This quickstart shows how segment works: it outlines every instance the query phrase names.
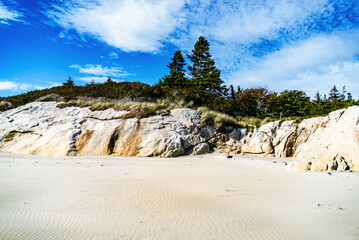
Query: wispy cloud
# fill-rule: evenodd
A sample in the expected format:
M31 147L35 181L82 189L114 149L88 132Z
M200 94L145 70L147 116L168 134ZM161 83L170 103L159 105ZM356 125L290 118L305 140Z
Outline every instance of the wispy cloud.
M311 95L318 90L327 89L335 84L350 85L356 81L357 75L355 70L358 66L357 55L359 55L359 43L357 40L359 37L359 31L353 31L349 33L335 34L326 35L328 34L319 35L293 44L288 44L281 49L260 59L249 68L239 70L227 76L229 83L245 87L258 86L269 86L277 90L294 89L299 89L307 91ZM332 69L340 68L340 74L334 74Z
M0 81L0 90L10 90L14 89L18 87L18 84L14 83L16 82L8 81Z
M15 10L5 6L0 0L0 24L10 24L9 21L21 21L20 19L22 16L22 14Z
M23 83L15 82L17 81L0 80L0 90L9 90L13 91L22 90L28 90L35 89L40 90L45 88L45 87L37 85Z
M357 81L359 74L359 61L345 61L343 62L339 62L336 64L323 67L317 72L309 72L302 74L298 74L294 80L289 81L288 88L291 89L302 89L306 91L309 95L313 98L317 90L322 94L327 94L335 84L340 91L343 86L345 86L347 91L352 93L355 98L359 98L359 82Z
M99 82L103 82L109 77L113 78L113 80L119 80L119 78L123 78L130 75L130 74L120 67L104 67L101 65L98 65L88 64L84 66L76 65L71 65L70 68L72 68L77 69L79 73L87 75L92 75L90 76L80 77L77 79L84 81L88 81L88 82L92 81Z
M320 0L316 1L306 0L299 1L293 0L263 1L241 0L243 1L211 1L201 0L196 3L188 3L187 14L187 23L186 30L181 33L192 36L196 38L200 35L205 35L217 41L224 43L238 43L245 44L259 41L264 38L269 39L275 38L280 34L291 32L303 26L304 24L312 21L314 17L320 16L330 9L330 5L328 0ZM184 40L181 35L179 40Z
M105 77L100 77L92 76L89 76L85 77L81 77L75 78L81 81L87 82L91 82L102 83L104 82L109 78ZM116 79L111 79L114 81L119 81Z

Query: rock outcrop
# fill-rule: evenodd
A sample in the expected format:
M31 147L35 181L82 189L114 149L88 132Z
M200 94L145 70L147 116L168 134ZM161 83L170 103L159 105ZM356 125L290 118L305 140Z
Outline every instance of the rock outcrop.
M299 145L294 155L294 157L297 161L289 165L289 170L296 171L304 171L308 170L319 171L335 171L355 170L359 171L359 106L354 106L346 109L339 110L331 113L326 117L317 120L317 125L316 130L312 130L312 133L308 136L306 141Z
M173 157L192 153L199 154L208 152L209 148L204 145L205 140L197 126L200 121L200 116L193 110L187 108L171 110L151 117L140 119L135 118L129 119L120 118L127 112L110 109L103 111L96 111L92 112L87 108L70 107L62 109L57 108L55 102L34 102L0 114L0 147L7 151L15 153L60 156L73 155L78 153L83 154L133 156L154 156Z
M159 111L156 115L141 119L133 118L124 118L128 112L109 109L102 111L92 111L87 108L69 107L61 109L56 107L57 102L41 102L37 101L0 114L0 149L15 153L60 156L83 154L129 156L151 156L174 157L189 154L195 155L208 153L215 148L219 148L223 153L251 154L280 157L294 157L294 162L288 164L288 171L336 171L359 170L359 106L352 107L332 112L329 116L306 119L299 124L294 121L278 121L267 123L252 133L243 128L236 129L232 127L226 128L226 133L220 133L210 126L199 128L200 118L196 111L187 108Z
M334 171L359 170L359 105L345 109L335 111L324 117L317 117L304 120L299 124L294 121L277 121L268 123L238 141L231 139L224 143L223 152L247 154L281 157L293 157L295 161L288 165L288 170L298 172L311 170L314 171Z

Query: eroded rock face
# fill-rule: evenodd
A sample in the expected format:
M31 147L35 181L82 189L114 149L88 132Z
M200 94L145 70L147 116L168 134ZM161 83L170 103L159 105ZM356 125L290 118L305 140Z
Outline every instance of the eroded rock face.
M0 114L0 147L8 152L27 154L36 154L54 156L60 156L73 155L77 153L83 154L131 156L155 156L174 157L193 152L194 148L205 141L198 128L200 118L194 110L188 109L174 109L163 114L141 119L134 118L130 119L122 119L121 117L126 111L116 111L112 109L92 112L87 108L70 107L62 109L56 108L57 102L34 102ZM201 144L196 152L206 152Z
M295 121L277 121L268 123L262 126L258 129L250 136L245 137L245 141L237 145L241 146L241 154L252 154L268 156L283 157L292 157L297 151L299 146L307 141L311 135L328 122L328 117L318 117L304 120L299 124Z
M76 141L81 132L80 121L91 112L86 108L82 109L71 107L63 109L56 108L56 103L52 102L34 102L5 112L0 115L0 147L5 150L11 152L23 154L36 154L48 156L61 156L68 155L74 147ZM6 141L6 138L13 133L14 137L11 141Z
M293 151L294 151L293 146L295 141L296 135L297 124L293 121L287 121L283 122L279 121L270 122L262 126L256 131L253 134L248 140L248 142L243 145L242 150L242 154L252 154L268 156L285 157L291 156Z
M317 171L335 170L342 171L350 169L355 170L359 170L359 106L354 106L330 113L328 117L321 120L323 120L315 132L310 135L305 143L299 145L294 157L297 161L288 169L294 171L295 171L294 167L303 163L310 163L310 170Z

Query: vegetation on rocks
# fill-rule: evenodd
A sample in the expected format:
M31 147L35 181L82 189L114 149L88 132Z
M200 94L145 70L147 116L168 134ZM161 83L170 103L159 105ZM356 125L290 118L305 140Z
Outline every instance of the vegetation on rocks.
M175 107L159 102L141 102L131 101L125 102L120 100L102 99L104 98L95 99L91 99L87 98L87 99L72 100L68 102L62 102L57 105L58 108L75 107L88 107L92 111L102 111L107 109L112 108L117 111L129 111L121 117L126 118L133 118L135 117L140 118L144 118L150 116L155 115L156 111L164 109L170 109Z
M229 115L211 110L209 108L205 107L201 107L197 109L197 111L201 116L201 122L199 126L199 127L203 127L205 125L213 126L215 129L221 132L225 132L225 128L229 126L238 128L239 127L247 127L247 124L242 124L233 117L229 116Z

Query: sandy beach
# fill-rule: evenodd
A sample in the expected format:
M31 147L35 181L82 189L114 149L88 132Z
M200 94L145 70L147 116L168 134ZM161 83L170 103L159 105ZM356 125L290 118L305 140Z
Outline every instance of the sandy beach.
M116 157L108 156L51 157L16 155L0 152L0 239L359 239L359 172L333 173L316 172L294 173L285 171L285 159L265 158L250 156L235 156L228 160L225 155L216 153L202 156L189 156L169 159L161 158Z

